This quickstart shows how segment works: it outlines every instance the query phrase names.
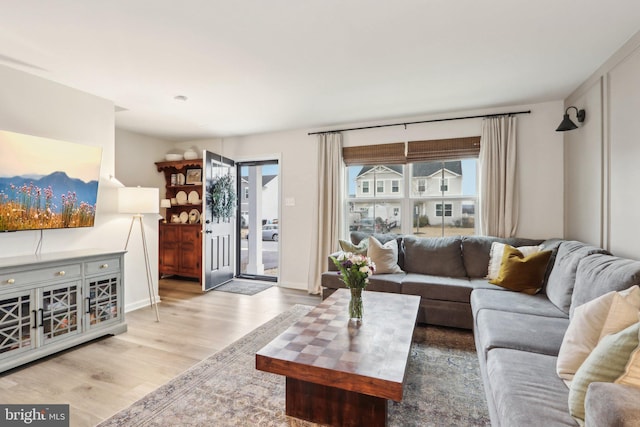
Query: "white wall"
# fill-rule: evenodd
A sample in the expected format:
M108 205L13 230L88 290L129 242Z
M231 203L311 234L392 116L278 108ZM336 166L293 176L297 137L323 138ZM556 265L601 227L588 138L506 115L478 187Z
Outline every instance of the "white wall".
M586 110L587 118L581 129L564 133L567 156L565 160L566 178L566 191L576 195L566 204L567 237L586 240L591 243L599 244L619 256L640 259L640 227L638 223L640 204L637 194L640 181L640 170L638 161L640 157L640 123L635 116L640 108L640 31L618 51L565 101L566 106L574 105Z
M193 147L209 150L238 161L245 160L279 159L281 168L281 218L280 223L281 261L280 286L306 290L311 247L310 239L317 192L317 137L306 135L310 131L326 129L301 129L274 133L231 138L181 142L175 145L181 149ZM518 116L518 175L521 194L519 236L535 238L561 237L563 233L563 156L562 135L554 131L562 116L563 106L561 101L512 107L500 109L469 111L441 116L425 116L394 120L387 123L466 115L487 114L531 109L531 114ZM481 119L467 120L416 125L382 128L344 133L344 146L351 146L404 141L480 135ZM365 125L383 124L383 122L370 123L342 124L338 128ZM288 198L296 203L287 207L284 202Z
M565 164L565 238L572 240L577 240L597 246L603 246L602 210L603 204L603 183L602 123L601 119L602 113L601 96L602 84L600 80L596 80L592 86L581 96L573 101L577 107L586 111L585 122L577 129L564 133ZM575 117L575 110L571 109L570 116L574 122L578 123Z
M165 190L164 175L157 172L154 162L164 160L164 155L172 149L174 143L120 129L115 130L115 178L125 186L130 187L138 186L159 188L160 198L164 198ZM132 310L149 304L149 296L146 278L144 259L140 258L141 262L128 262L126 266L127 286L129 294L127 309ZM152 282L157 300L161 300L157 294L158 275L159 219L165 215L163 208L159 215L145 215L143 219L151 268ZM143 254L143 250L140 227L137 222L132 232L128 248L129 256ZM123 228L125 233L121 244L123 248L126 241L126 233L131 221L129 216L129 223Z
M0 81L2 85L0 92L0 129L54 139L102 147L103 151L95 226L91 228L77 229L43 230L42 253L91 248L114 250L123 250L129 219L116 213L116 188L120 185L108 178L115 175L114 124L114 104L110 101L7 67L0 66ZM40 231L20 231L22 232L0 234L0 257L35 253ZM136 278L128 274L128 266L139 264L143 258L134 252L126 256L125 289L125 303L127 308L136 303L137 287Z

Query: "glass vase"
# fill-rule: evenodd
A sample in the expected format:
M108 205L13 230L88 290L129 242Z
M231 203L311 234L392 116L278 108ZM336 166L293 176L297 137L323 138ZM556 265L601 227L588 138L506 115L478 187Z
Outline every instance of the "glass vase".
M363 316L362 288L350 288L351 298L349 304L349 312L350 322L352 323L361 324Z

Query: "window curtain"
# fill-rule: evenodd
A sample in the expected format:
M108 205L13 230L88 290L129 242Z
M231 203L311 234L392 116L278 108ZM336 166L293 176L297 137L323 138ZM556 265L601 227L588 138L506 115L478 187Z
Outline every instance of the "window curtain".
M515 235L518 223L518 208L519 204L516 175L516 116L501 116L499 117L485 118L482 123L482 127L479 159L480 199L480 234L501 237L511 237Z
M319 294L321 290L321 273L326 270L328 256L337 250L341 218L341 175L344 167L341 155L342 149L342 135L338 133L318 134L318 185L317 208L314 215L314 223L316 228L312 234L311 239L312 243L308 283L308 289L310 294Z

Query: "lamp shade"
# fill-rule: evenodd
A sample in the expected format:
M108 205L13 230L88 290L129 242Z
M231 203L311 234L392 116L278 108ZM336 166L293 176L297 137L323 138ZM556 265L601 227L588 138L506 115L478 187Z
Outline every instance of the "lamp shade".
M569 118L569 114L565 113L562 121L556 130L557 131L566 131L576 129L578 126Z
M118 212L123 213L142 214L146 213L150 214L155 213L159 213L159 208L158 204L159 196L159 188L129 187L122 187L118 189Z
M160 202L160 208L169 208L171 207L171 203L170 199L161 199Z

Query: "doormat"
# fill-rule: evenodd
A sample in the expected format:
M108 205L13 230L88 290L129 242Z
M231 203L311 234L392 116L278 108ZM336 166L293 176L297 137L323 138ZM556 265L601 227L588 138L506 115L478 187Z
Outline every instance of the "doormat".
M272 284L258 282L238 280L233 280L213 289L214 291L218 291L248 295L253 295L265 290L273 286Z

